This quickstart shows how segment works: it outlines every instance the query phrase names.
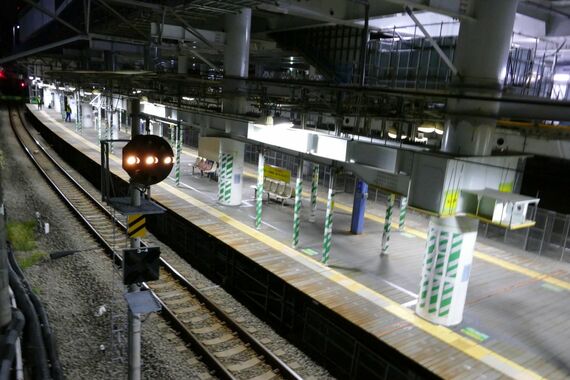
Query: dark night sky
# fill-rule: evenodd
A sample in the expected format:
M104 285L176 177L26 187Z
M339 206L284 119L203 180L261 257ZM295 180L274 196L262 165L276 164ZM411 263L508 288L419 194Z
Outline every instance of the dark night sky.
M17 22L17 13L19 9L22 9L23 5L21 1L17 0L5 0L1 1L0 16L0 57L3 57L11 53L12 47L12 28Z

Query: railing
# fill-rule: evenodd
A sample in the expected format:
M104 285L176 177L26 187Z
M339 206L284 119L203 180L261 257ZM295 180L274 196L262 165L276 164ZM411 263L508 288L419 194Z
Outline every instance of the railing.
M531 218L536 220L536 225L530 228L518 230L509 230L485 223L480 223L479 228L479 236L498 242L513 246L519 249L535 253L539 255L562 261L570 262L570 256L568 252L570 249L570 215L558 213L554 211L532 207L529 207L529 214Z

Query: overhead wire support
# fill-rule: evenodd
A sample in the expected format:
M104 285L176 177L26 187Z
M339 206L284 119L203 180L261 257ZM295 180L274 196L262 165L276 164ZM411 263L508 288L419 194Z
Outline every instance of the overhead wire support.
M410 7L406 5L405 10L408 15L422 32L426 38L434 48L444 62L449 68L453 73L454 75L458 76L459 74L457 69L450 59L440 47L437 42L433 39L429 33L417 18Z

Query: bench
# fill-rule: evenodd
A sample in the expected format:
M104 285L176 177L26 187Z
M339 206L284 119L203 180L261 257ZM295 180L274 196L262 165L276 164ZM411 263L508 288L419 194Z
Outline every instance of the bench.
M263 185L263 190L267 195L267 199L268 203L272 197L281 202L282 205L284 205L285 201L290 198L294 197L294 190L292 186L288 183L265 177ZM253 186L255 190L255 194L257 197L257 187Z
M192 175L194 175L195 169L199 169L202 177L205 173L210 179L216 174L218 163L198 156L197 156L195 163L191 164L192 170Z

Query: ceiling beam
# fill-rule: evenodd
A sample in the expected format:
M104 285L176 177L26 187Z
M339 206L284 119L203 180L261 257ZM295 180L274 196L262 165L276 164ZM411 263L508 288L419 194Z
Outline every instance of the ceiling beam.
M31 49L0 59L0 64L13 61L32 55L55 48L69 44L78 41L83 41L83 40L87 41L89 38L84 35L79 35L66 39L49 44L44 45L36 48Z
M22 0L25 2L31 5L38 10L43 13L65 26L79 34L83 34L83 32L58 16L53 12L36 3L31 0Z
M133 26L132 23L112 7L103 0L95 0L104 7L110 12L125 23L126 25L138 34L142 36L142 37L146 39L150 36L145 35L141 30Z

